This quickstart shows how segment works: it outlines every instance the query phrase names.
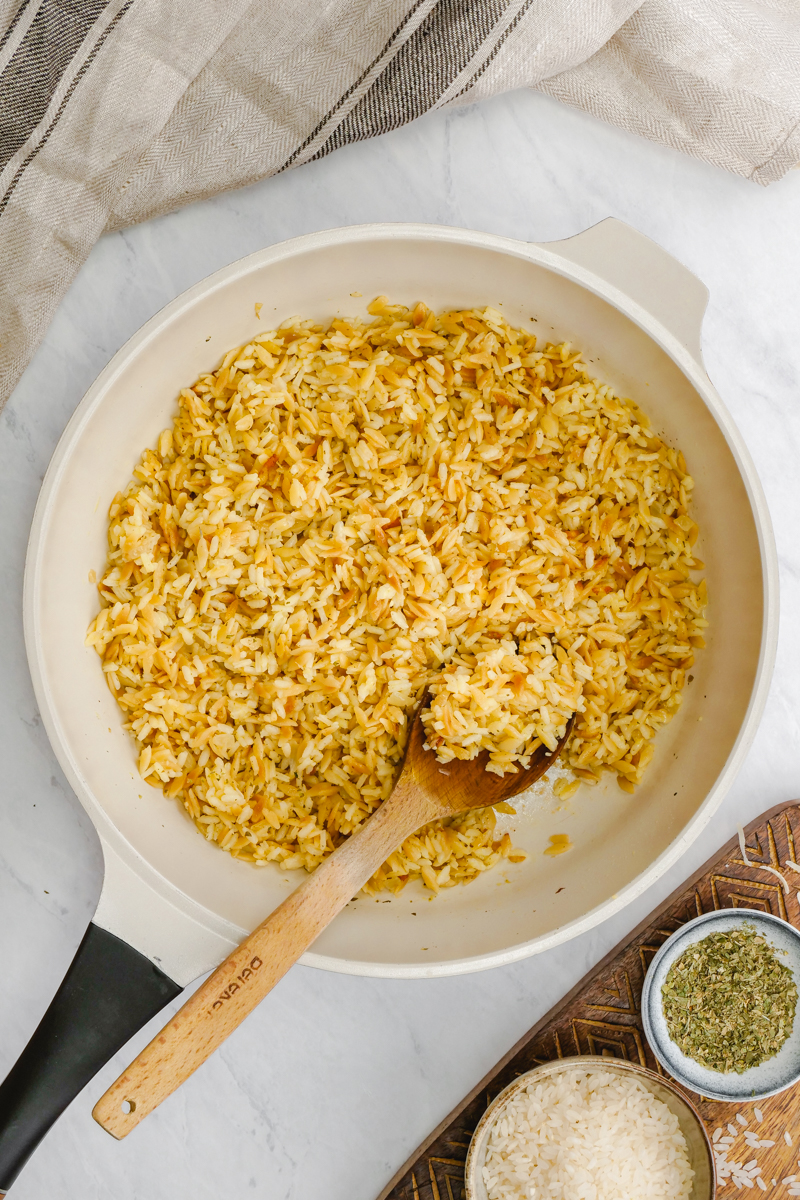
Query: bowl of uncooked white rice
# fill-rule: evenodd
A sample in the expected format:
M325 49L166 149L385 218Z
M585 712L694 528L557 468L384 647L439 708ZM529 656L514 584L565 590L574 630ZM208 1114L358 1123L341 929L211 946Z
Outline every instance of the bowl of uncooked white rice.
M704 1123L686 1096L670 1081L630 1062L596 1056L583 1056L547 1063L517 1078L495 1098L474 1132L466 1163L466 1200L673 1200L711 1200L715 1191L713 1156Z

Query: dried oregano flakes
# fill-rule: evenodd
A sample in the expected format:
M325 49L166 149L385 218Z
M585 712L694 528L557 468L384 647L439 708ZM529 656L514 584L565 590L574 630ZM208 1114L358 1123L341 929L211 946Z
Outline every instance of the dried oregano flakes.
M751 923L738 928L711 934L688 948L672 965L662 988L662 1005L670 1037L683 1053L705 1067L718 1071L742 1073L776 1055L792 1032L797 999L797 988L791 972Z

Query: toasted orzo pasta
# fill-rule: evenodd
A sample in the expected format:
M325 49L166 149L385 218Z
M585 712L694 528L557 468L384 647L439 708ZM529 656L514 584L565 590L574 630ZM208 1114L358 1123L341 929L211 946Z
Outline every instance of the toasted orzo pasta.
M703 638L706 594L692 549L698 530L689 513L692 484L682 454L653 434L638 408L595 379L571 345L543 345L490 309L435 314L420 303L411 311L380 298L370 306L371 321L336 319L326 328L296 318L227 353L220 367L181 392L174 424L143 454L131 483L110 504L109 558L99 586L102 607L87 634L140 749L139 770L148 782L179 799L205 836L241 859L311 870L370 815L390 792L410 716L425 686L433 691L425 732L442 761L490 749L490 768L503 772L543 742L550 747L577 713L564 758L576 778L593 784L608 769L631 792L653 754L653 735L678 709L686 670ZM503 857L519 860L508 835L497 836L493 810L480 810L420 830L392 855L367 887L397 889L416 876L434 891L472 879Z

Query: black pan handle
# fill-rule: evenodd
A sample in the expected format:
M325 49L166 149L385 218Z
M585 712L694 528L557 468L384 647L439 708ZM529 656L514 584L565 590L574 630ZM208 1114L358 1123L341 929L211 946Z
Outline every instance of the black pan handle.
M91 922L68 971L40 1024L0 1088L0 1198L7 1191L29 1157L54 1122L93 1076L133 1035L183 990L136 949Z

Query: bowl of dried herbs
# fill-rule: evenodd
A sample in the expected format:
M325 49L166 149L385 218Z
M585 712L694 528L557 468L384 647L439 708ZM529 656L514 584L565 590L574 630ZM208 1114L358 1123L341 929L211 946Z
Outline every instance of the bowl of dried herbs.
M705 914L679 928L661 947L648 969L642 996L642 1011L645 1034L658 1060L677 1081L709 1098L733 1102L758 1100L783 1090L800 1079L800 1019L796 1014L800 982L800 932L781 919L761 911L737 908Z

